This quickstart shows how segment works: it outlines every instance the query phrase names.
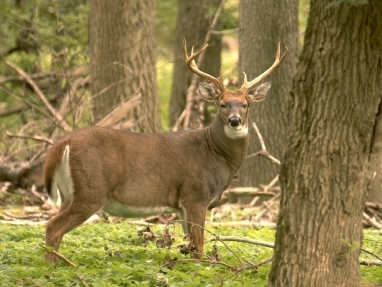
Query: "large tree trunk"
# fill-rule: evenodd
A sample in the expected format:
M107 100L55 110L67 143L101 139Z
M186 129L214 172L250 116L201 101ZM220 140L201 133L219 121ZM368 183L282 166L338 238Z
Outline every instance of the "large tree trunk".
M290 114L289 138L280 176L282 187L282 196L276 235L275 252L269 278L269 286L291 287L308 286L312 287L339 286L348 287L359 286L360 280L358 261L362 240L362 214L368 179L368 163L379 107L381 102L382 22L382 0L369 0L367 5L352 6L348 0L334 5L332 0L312 0L303 49L294 82L294 94Z
M170 103L169 123L172 127L186 106L186 100L187 90L191 82L192 74L185 63L183 48L182 43L185 38L189 48L194 45L196 50L201 47L210 26L210 24L220 2L216 0L212 1L203 0L187 1L179 0L176 24L176 29L174 53L174 67ZM212 35L204 60L199 69L217 77L219 75L221 64L220 56L221 48L221 35ZM194 119L192 128L198 127L200 123L194 122L199 119Z
M111 111L114 107L133 95L140 86L142 96L140 106L129 116L135 119L135 131L155 132L160 130L160 122L156 80L154 27L155 13L155 1L147 0L117 1L95 0L90 3L91 7L89 25L90 35L91 69L92 78L91 91L94 98L94 114L96 122Z
M289 49L289 53L278 70L265 80L272 82L272 88L269 97L264 101L256 104L255 108L250 110L250 133L251 139L248 154L256 152L261 149L258 139L252 126L252 122L256 122L261 132L268 150L276 158L280 159L286 145L287 104L290 99L289 94L292 88L292 82L297 61L298 47L298 0L279 0L275 1L261 0L240 0L239 63L241 83L243 79L243 71L247 74L248 78L253 79L267 69L273 62L277 47L277 43L281 41L282 51L286 45ZM269 183L279 172L279 167L272 163L266 157L250 157L245 160L239 172L239 186L256 186Z

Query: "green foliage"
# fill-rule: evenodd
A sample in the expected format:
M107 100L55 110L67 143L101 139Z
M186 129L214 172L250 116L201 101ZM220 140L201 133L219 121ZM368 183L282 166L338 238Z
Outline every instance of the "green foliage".
M240 275L221 265L213 265L206 263L190 261L188 256L181 255L177 248L165 249L159 249L151 242L147 247L143 247L136 231L142 228L124 222L117 224L110 224L104 223L84 225L66 235L59 251L78 266L73 268L61 260L56 267L42 259L44 251L38 244L43 242L44 232L44 226L24 226L0 225L2 235L0 241L0 286L82 286L78 275L90 286L220 286L247 286L250 282L252 286L265 286L269 264L257 270L243 271ZM272 249L242 243L226 242L240 258L255 263L272 255ZM250 237L262 240L271 240L273 236L273 231L266 229L238 228L217 228L212 231L222 235L238 235ZM222 257L222 261L233 266L241 266L236 257L221 243L216 243L217 249ZM180 226L170 227L170 232L175 232L175 245L184 241ZM164 260L167 256L180 259L172 269L162 266ZM206 251L210 252L213 248L214 243L206 243ZM155 226L154 230L158 235L163 227Z
M46 1L42 0L20 1L6 0L0 2L0 20L2 24L0 28L0 54L3 60L0 64L1 81L0 86L0 112L21 104L25 103L24 107L15 113L6 116L2 116L0 128L0 152L6 155L11 154L21 160L32 157L42 145L33 141L24 141L6 138L4 130L8 130L15 134L21 130L23 134L47 136L57 126L52 122L53 115L42 101L30 84L19 76L18 72L6 64L7 60L30 76L45 97L55 109L59 109L64 96L72 91L70 106L62 111L68 125L75 128L90 124L91 120L89 111L90 107L89 95L85 86L73 90L73 84L76 80L80 80L88 75L88 70L84 68L81 72L76 69L89 63L87 51L88 33L88 20L89 6L87 1L62 1L58 0Z
M190 261L188 256L180 255L178 248L158 249L153 242L144 247L136 231L142 229L125 221L117 224L98 223L81 226L66 235L59 251L78 266L73 267L60 260L56 267L43 259L44 250L38 244L43 243L45 230L43 226L19 226L0 224L1 235L0 240L0 286L83 286L80 277L90 286L260 286L266 286L270 264L266 264L255 270L246 270L238 273L223 265L200 262ZM236 242L225 242L235 255L219 241L216 246L222 262L237 267L241 266L237 258L250 261L255 264L272 256L272 249L259 246ZM274 235L274 230L243 227L219 227L215 228L207 227L210 231L221 236L233 235L242 236L264 241L273 241ZM365 230L365 236L363 248L380 255L382 248L382 236L380 232ZM373 267L361 266L362 283L381 283L380 272L380 267ZM180 226L170 226L170 233L174 233L175 245L184 241ZM179 258L172 269L163 265L166 259ZM213 242L205 244L206 253L211 253L215 247ZM155 233L160 234L164 226L153 226ZM371 259L376 259L362 252L361 256ZM207 233L206 238L212 237Z

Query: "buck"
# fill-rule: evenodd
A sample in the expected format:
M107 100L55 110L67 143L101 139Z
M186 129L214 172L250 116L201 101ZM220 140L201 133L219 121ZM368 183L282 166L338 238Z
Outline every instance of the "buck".
M270 82L254 87L262 80L278 67L287 54L287 49L280 58L280 44L279 42L274 64L258 77L249 82L244 72L244 83L238 91L231 91L224 86L222 73L216 78L199 70L193 60L207 48L207 44L195 53L192 46L190 57L184 40L184 50L187 66L194 73L212 83L199 83L198 92L204 99L215 102L218 107L218 112L211 125L203 129L163 133L142 134L98 127L90 127L70 133L55 142L48 151L44 168L44 178L47 191L53 202L57 200L59 192L62 201L57 215L48 221L46 228L46 245L57 251L64 235L87 220L92 215L102 209L110 215L122 217L141 217L157 214L178 212L182 221L182 226L185 233L189 232L191 240L191 257L201 260L203 253L205 215L208 209L214 207L219 201L223 192L230 184L232 179L245 158L249 142L248 129L248 111L251 103L263 100L267 95L271 86ZM57 258L53 251L45 254L47 260L55 262Z

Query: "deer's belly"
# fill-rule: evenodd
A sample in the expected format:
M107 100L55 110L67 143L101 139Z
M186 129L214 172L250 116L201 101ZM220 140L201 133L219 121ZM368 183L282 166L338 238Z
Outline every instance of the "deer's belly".
M149 216L159 214L163 214L176 212L177 213L181 212L181 210L167 206L144 207L137 207L129 206L114 200L110 200L103 208L103 211L111 215L120 217L131 218L136 218Z

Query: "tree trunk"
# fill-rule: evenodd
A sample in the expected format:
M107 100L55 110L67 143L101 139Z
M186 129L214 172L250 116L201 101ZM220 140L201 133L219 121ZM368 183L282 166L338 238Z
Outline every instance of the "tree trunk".
M335 4L330 0L312 0L303 48L294 81L294 94L289 117L290 121L288 143L282 165L280 177L282 192L275 244L275 252L269 278L269 286L291 287L308 286L312 287L339 286L348 287L359 286L360 280L358 260L362 241L362 214L369 173L368 164L381 97L382 27L382 2L378 0L369 0L367 5L351 6L349 1L339 1Z
M158 104L155 61L155 44L154 33L155 1L147 0L117 1L95 0L90 3L91 7L89 25L90 34L91 70L92 78L91 91L94 98L94 116L96 122L111 111L114 107L133 95L139 87L142 95L141 103L130 116L135 120L135 131L155 132L160 130L159 104Z
M171 91L169 120L170 126L173 126L184 109L186 105L186 100L187 90L191 82L192 72L186 67L183 49L183 39L186 39L188 47L195 46L195 49L200 48L203 43L213 17L221 1L210 1L204 0L186 1L178 0L178 11L176 23L176 29L174 53L174 68ZM212 35L204 60L199 69L207 73L217 77L220 72L221 62L220 58L221 46L221 35ZM194 129L200 124L194 122Z
M379 109L377 121L375 131L375 135L373 139L372 147L372 151L370 159L370 173L371 180L370 187L368 191L366 200L369 202L373 202L382 203L382 120L381 109Z
M281 49L288 47L289 53L279 68L264 81L272 81L272 86L270 94L265 101L256 104L256 107L250 110L249 120L251 141L248 153L249 155L262 149L252 125L255 121L261 132L268 150L276 158L280 159L286 145L287 105L290 98L289 94L292 88L292 81L297 61L298 49L298 0L279 0L275 1L259 0L254 1L248 0L240 0L239 62L239 67L241 82L243 81L243 71L247 74L248 78L253 79L271 66L275 57L278 42L281 42ZM239 186L258 186L262 184L267 184L279 173L279 167L272 163L266 157L248 157L244 162L239 172Z

